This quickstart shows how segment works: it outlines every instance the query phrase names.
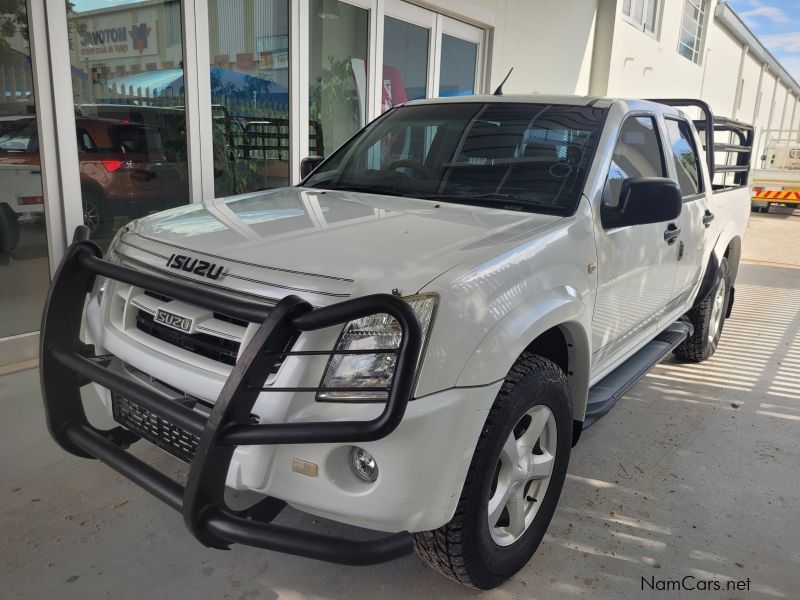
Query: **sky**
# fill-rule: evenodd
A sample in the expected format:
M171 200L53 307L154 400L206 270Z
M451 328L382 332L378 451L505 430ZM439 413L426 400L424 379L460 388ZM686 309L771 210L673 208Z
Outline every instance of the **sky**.
M728 0L729 4L739 15L770 51L796 80L800 83L800 0Z

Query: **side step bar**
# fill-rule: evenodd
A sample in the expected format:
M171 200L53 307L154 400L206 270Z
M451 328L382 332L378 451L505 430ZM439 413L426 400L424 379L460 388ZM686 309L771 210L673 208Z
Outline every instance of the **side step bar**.
M676 321L625 362L592 387L589 392L586 414L582 429L587 429L605 415L624 394L656 365L669 355L673 350L692 334L693 330L692 325L685 321Z

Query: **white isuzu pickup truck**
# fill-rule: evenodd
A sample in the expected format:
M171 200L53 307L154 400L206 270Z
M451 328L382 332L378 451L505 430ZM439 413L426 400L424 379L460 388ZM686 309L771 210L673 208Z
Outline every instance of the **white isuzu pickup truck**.
M121 229L104 255L80 227L55 276L43 318L40 372L50 433L65 450L79 456L100 459L178 511L199 542L220 549L238 543L344 564L365 565L388 561L413 550L446 576L481 589L497 586L529 562L552 519L565 478L571 449L584 429L609 410L625 391L671 352L696 363L712 356L733 302L741 245L750 211L748 178L753 129L746 124L714 117L706 104L693 100L651 101L559 96L476 96L410 102L384 113L326 159L304 160L304 180L298 186L183 207L142 218ZM271 522L286 504L309 513L383 534L338 538ZM184 486L126 451L141 438L191 463ZM104 431L87 421L79 388L91 383L119 426ZM245 510L230 507L230 489L256 492L261 500ZM701 117L694 122L678 107L689 107Z

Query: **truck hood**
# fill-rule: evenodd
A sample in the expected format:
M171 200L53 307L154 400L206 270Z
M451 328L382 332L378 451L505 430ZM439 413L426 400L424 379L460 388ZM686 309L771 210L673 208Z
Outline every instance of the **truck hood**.
M286 188L229 199L185 206L139 219L127 227L115 248L116 254L131 264L251 295L275 299L294 293L319 306L367 293L399 291L403 295L414 293L449 269L512 238L526 234L561 217L371 194L301 188Z

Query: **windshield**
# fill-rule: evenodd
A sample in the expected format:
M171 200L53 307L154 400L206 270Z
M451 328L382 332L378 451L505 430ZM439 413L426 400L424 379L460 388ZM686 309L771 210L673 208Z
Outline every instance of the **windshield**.
M368 126L343 146L303 183L308 187L366 192L557 214L571 214L576 209L606 115L606 109L578 106L516 103L444 103L405 106L394 109Z

